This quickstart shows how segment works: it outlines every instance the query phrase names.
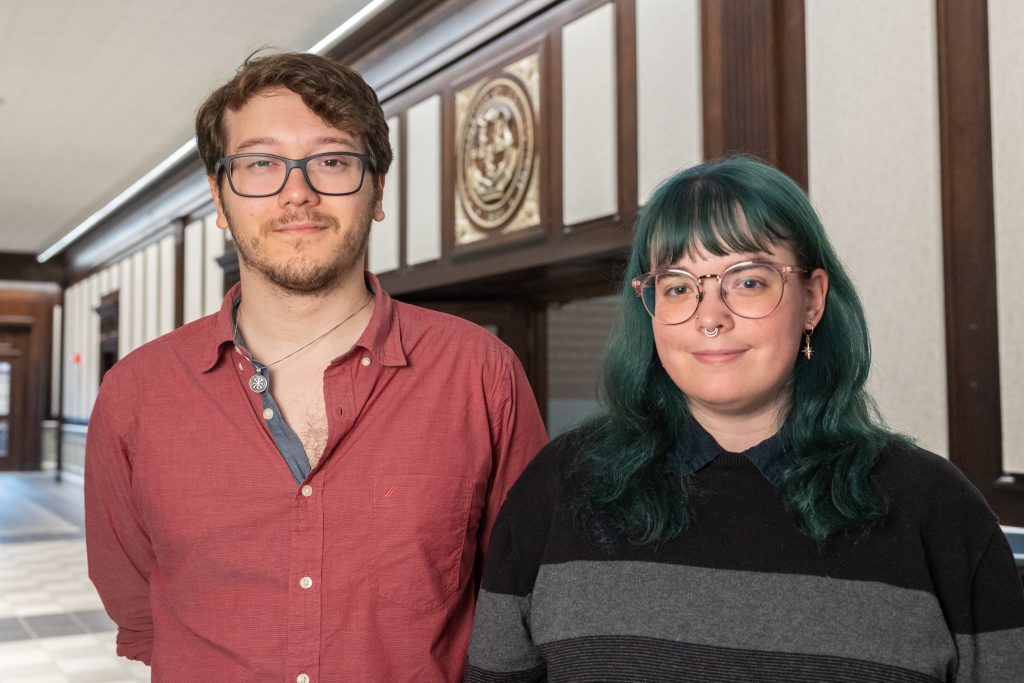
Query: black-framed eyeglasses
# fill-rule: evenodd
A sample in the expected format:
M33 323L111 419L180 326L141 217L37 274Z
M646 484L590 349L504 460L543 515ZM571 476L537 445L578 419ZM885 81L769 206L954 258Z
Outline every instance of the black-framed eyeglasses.
M774 311L780 304L789 273L803 274L810 271L802 267L759 261L736 263L719 274L694 275L684 270L672 268L655 270L632 280L632 287L651 317L661 324L674 325L686 322L695 315L700 302L704 298L703 281L712 277L718 280L720 296L730 311L743 318L754 319L765 317Z
M273 196L281 192L285 185L292 169L300 169L309 187L319 195L338 196L353 194L361 189L367 167L375 169L375 160L367 154L354 152L327 152L312 155L302 159L292 159L277 155L261 153L246 153L224 156L216 163L215 172L225 171L231 190L239 196L253 198Z

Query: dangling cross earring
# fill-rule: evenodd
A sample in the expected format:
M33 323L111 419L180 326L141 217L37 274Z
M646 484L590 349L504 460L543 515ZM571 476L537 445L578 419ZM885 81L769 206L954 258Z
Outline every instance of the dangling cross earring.
M803 333L805 338L803 347L801 351L807 360L811 359L813 353L810 341L810 337L814 330L813 323L815 316L811 315L808 320L808 322L811 326L810 330L805 329Z

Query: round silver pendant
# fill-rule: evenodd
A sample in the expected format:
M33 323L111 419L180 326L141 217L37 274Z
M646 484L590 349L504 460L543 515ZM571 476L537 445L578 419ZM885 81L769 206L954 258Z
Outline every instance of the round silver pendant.
M266 391L268 387L268 379L260 374L255 374L250 377L248 384L251 390L256 393L262 393Z

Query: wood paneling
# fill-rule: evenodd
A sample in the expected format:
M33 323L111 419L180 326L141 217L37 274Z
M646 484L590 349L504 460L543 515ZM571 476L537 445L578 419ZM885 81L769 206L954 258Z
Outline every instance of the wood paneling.
M937 14L945 280L947 371L951 459L984 493L1004 524L1024 525L1024 483L1003 471L1001 422L995 242L990 114L987 4L985 0L937 0Z
M26 285L24 287L0 289L0 327L28 333L28 342L23 354L26 371L26 385L22 396L24 435L22 442L24 457L20 458L18 468L25 470L38 469L41 461L42 421L49 416L51 377L53 306L59 302L60 292L56 286Z
M707 159L734 152L750 153L777 166L807 188L806 92L803 0L703 0L701 7L704 116L704 149Z

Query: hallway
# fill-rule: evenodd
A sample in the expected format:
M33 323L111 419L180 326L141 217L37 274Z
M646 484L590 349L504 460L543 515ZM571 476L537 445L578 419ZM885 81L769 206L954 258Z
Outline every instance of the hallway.
M81 481L67 476L63 482L56 482L52 472L6 473L0 475L0 683L130 683L149 680L149 668L114 655L114 628L87 576L83 520L83 502Z

